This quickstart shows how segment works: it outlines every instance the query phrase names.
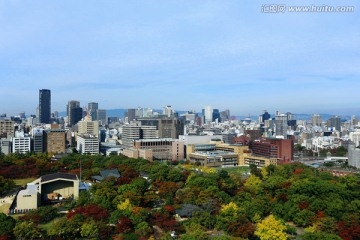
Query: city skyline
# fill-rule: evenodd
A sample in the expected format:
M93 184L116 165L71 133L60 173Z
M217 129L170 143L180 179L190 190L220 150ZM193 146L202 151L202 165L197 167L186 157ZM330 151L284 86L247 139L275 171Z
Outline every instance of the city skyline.
M261 12L263 2L245 1L240 3L236 1L219 2L209 1L196 2L184 1L177 2L159 1L109 1L100 4L94 1L64 1L60 3L43 1L33 2L8 1L0 4L0 25L4 37L0 39L0 78L2 83L0 94L7 104L1 104L0 113L16 114L23 112L35 115L38 102L39 89L51 89L51 111L65 111L68 101L77 99L83 107L90 102L98 102L101 109L135 108L139 106L158 109L171 104L175 110L200 110L207 105L221 110L230 109L232 115L258 115L265 109L272 113L276 111L300 113L359 114L360 106L358 96L360 69L360 33L359 2L334 0L330 3L335 6L355 6L355 11L351 13L289 13L269 14ZM290 1L293 5L320 4L313 1Z

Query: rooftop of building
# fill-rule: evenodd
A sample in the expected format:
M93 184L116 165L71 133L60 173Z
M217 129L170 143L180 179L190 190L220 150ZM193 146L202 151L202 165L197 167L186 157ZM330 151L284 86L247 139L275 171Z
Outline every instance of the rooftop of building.
M65 130L63 129L46 129L45 132L65 132Z
M108 177L112 177L119 178L120 176L120 174L118 170L116 169L105 169L100 171L100 175L93 176L90 178L97 180L97 181L101 181Z
M90 134L79 134L78 137L85 139L98 139L98 137L94 135Z
M213 151L209 152L208 150L208 152L200 151L201 152L197 151L193 153L190 154L194 154L204 156L210 156L208 157L217 156L222 156L237 155L235 156L239 155L237 153L222 151Z
M133 140L136 142L161 142L159 141L166 142L176 142L181 140L170 138L155 138L153 139L143 139Z
M62 173L58 172L59 173L50 174L42 176L41 177L41 182L51 181L57 179L61 178L62 179L74 180L78 180L78 179L77 175L73 174L66 173Z
M30 188L26 188L26 189L19 191L18 196L30 195L34 195L38 193L37 189Z

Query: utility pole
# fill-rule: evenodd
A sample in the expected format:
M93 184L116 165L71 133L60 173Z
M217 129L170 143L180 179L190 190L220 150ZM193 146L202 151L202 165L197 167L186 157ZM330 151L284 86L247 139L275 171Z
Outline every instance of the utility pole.
M82 173L82 161L80 157L80 181L81 183Z

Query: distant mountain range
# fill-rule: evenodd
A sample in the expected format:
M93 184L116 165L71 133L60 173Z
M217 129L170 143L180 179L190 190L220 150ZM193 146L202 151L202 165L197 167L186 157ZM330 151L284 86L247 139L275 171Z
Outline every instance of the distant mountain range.
M115 117L124 118L125 114L126 113L128 109L109 109L107 110L106 110L108 118L109 117ZM312 114L305 114L307 113L300 114L296 114L295 112L295 119L298 120L311 120L311 118ZM235 115L236 119L242 120L248 117L249 117L253 120L258 120L260 113L259 115L254 115L248 116L240 115L236 116ZM323 120L325 121L334 116L334 114L329 114L323 113L321 114L320 114ZM340 116L343 121L349 120L351 119L351 115L337 115ZM65 117L67 112L63 111L65 112L59 112L59 116ZM188 111L176 111L180 114L186 113ZM153 111L161 112L162 110L157 109ZM275 115L271 115L272 118Z

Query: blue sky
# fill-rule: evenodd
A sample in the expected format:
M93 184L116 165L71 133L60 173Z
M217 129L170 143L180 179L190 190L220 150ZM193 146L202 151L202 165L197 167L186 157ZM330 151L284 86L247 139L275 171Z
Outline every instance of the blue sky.
M177 110L201 110L206 104L222 110L228 108L235 115L260 114L263 110L302 113L359 113L360 107L360 2L350 0L314 1L281 0L207 1L156 0L106 1L79 0L75 1L30 1L10 0L0 2L0 113L15 114L19 112L34 113L38 102L38 89L52 89L52 111L64 111L68 100L79 100L83 106L92 101L100 102L98 107L108 109L118 108L151 107L157 109L170 104ZM283 13L273 14L260 12L262 5L269 3L295 5L310 5L355 6L354 13Z

